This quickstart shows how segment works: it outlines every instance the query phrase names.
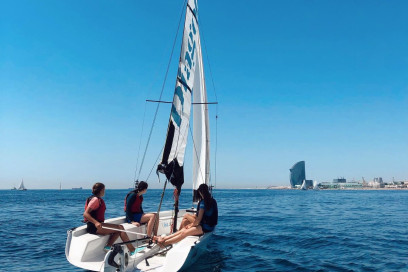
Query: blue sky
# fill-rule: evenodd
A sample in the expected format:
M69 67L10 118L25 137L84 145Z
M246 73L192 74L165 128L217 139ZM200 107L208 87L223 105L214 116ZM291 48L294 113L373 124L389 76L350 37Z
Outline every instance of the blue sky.
M199 1L200 30L206 45L204 58L209 100L215 102L213 79L218 97L218 112L217 187L222 188L237 188L276 185L289 185L289 168L299 160L305 160L307 178L325 181L344 176L349 180L371 179L380 176L385 180L408 180L408 22L406 1L266 1ZM88 188L96 181L104 182L108 188L129 188L134 177L140 139L142 143L140 161L156 105L144 103L146 99L158 99L169 59L183 1L17 1L0 1L0 188L7 189L19 183L23 177L27 188L58 188L61 181L63 188L82 186ZM146 178L164 144L170 105L161 105L141 177ZM180 47L179 35L165 87L163 100L172 99ZM190 187L191 169L191 147L187 148L186 160L186 187ZM215 151L215 106L210 106L212 151ZM161 188L153 174L148 181L152 188Z

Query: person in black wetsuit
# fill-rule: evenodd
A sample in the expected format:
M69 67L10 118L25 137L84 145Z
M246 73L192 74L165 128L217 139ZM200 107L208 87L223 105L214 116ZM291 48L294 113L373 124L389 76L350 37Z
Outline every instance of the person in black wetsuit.
M198 189L198 192L202 199L198 203L196 215L185 216L180 230L173 234L168 236L163 237L159 237L155 236L154 239L161 247L176 243L188 236L195 235L201 235L205 233L213 231L218 222L218 211L217 202L212 197L206 184L201 184Z
M125 198L125 205L124 209L126 214L126 221L136 226L140 226L141 223L147 223L147 236L151 237L153 228L155 224L154 232L157 233L158 221L156 223L156 213L147 213L149 214L144 213L142 206L143 198L143 194L147 193L148 184L142 180L138 185L136 189L127 194Z

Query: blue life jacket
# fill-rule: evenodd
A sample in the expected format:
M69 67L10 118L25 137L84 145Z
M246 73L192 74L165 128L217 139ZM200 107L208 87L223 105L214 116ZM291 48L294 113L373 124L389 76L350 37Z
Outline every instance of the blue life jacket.
M205 224L212 227L217 225L218 221L218 209L216 200L213 198L211 198L211 208L207 210L205 206L205 209L204 214L202 219L200 223ZM200 200L197 206L197 210L196 214L198 217L198 213L200 209L200 203L205 200Z

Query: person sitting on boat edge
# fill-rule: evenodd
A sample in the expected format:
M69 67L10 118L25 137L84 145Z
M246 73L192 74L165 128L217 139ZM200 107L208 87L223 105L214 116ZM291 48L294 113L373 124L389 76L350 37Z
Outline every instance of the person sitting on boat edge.
M126 242L130 240L129 239L126 233L119 230L124 230L123 226L115 224L104 223L106 206L104 201L102 198L105 194L105 185L102 183L94 183L92 190L92 195L86 199L85 208L83 215L84 217L84 221L87 225L86 231L91 234L106 235L110 235L110 238L105 246L104 250L108 251L120 235L122 241ZM130 255L133 256L135 252L135 249L132 244L128 243L127 246L130 252ZM104 228L102 227L117 229L119 231Z
M158 219L156 220L156 214L152 213L144 214L142 206L143 198L143 194L147 193L148 184L142 180L138 184L136 189L128 193L125 198L124 209L126 216L126 221L136 226L140 226L141 223L147 223L147 236L152 237L153 227L155 225L154 229L154 233L157 234L158 223Z
M197 190L201 198L197 206L197 211L195 215L187 214L183 217L183 220L180 227L180 230L173 234L163 237L159 237L155 236L154 239L161 247L164 247L178 242L188 236L197 235L201 235L208 232L212 232L215 228L218 222L218 209L216 200L212 197L206 184L201 184Z

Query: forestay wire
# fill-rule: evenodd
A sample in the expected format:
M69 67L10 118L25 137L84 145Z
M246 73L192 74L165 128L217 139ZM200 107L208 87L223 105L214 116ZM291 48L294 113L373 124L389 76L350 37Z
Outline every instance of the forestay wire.
M166 82L171 62L174 51L175 46L177 39L184 11L184 7L186 4L186 0L185 0L183 5L181 11L180 17L178 25L171 52L169 60L164 79L159 98L159 100L161 100ZM157 118L158 111L160 106L160 103L158 103L156 109L154 117L152 123L148 138L146 145L141 163L137 177L137 181L140 177L141 171L142 170L145 159L145 158L150 141L155 123Z

